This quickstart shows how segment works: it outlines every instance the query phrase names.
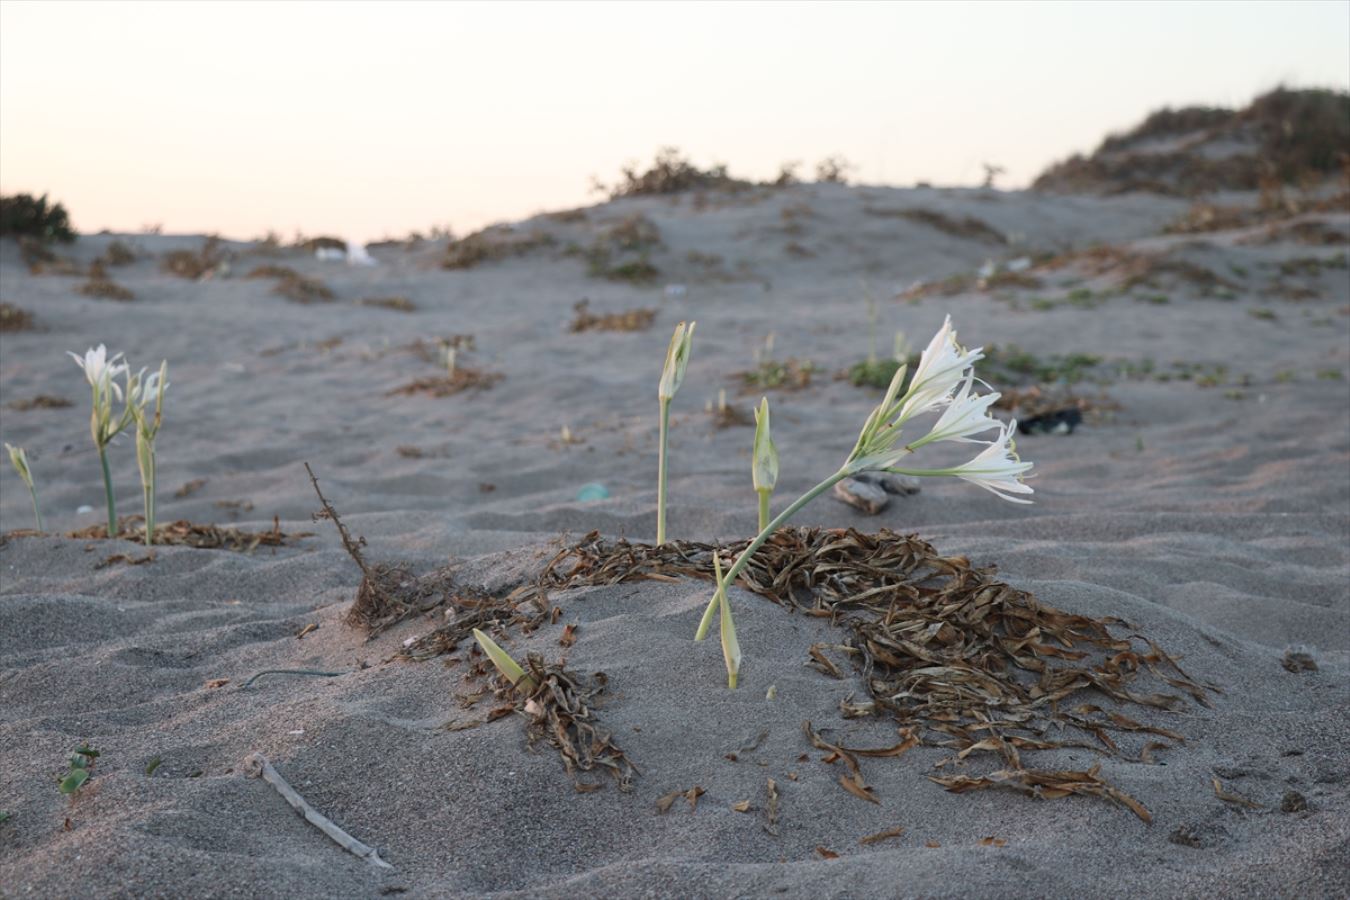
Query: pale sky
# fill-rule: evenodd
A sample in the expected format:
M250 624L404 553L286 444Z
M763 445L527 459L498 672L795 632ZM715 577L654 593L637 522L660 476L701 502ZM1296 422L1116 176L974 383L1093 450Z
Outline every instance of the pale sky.
M700 166L725 161L734 175L770 179L781 163L842 154L857 165L855 180L868 183L976 184L984 160L1007 167L1002 186L1022 186L1051 161L1094 146L1162 105L1241 104L1276 85L1350 88L1350 0L1223 2L660 3L202 2L0 2L0 190L49 193L66 204L79 230L135 230L156 222L168 232L209 232L248 238L272 229L370 239L448 223L458 231L594 201L589 178L613 179L624 162L650 160L659 146L678 145Z

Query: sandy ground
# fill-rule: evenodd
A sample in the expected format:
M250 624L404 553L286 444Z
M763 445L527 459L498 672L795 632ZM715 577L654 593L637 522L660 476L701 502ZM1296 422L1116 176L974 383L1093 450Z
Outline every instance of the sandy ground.
M137 295L129 304L81 296L76 278L28 274L12 242L0 247L0 297L36 314L37 330L2 335L0 438L28 449L51 532L102 522L102 487L87 432L88 390L65 352L104 342L142 366L169 359L171 386L160 444L161 518L315 533L290 547L244 554L164 546L149 565L99 564L139 546L52 536L10 538L0 549L0 814L0 896L11 897L741 896L1344 896L1350 893L1350 290L1345 241L1315 244L1253 232L1163 236L1185 205L1172 200L806 186L710 204L639 198L520 225L555 235L553 246L458 272L437 268L443 245L373 248L379 266L358 269L297 254L269 261L239 244L228 275L197 283L159 272L157 257L200 237L122 236L145 257L110 274ZM1103 383L1080 388L1120 405L1069 436L1025 436L1018 446L1036 465L1036 505L1017 508L962 482L930 482L872 519L825 497L801 513L799 524L911 531L1069 612L1128 619L1222 691L1212 707L1139 715L1188 739L1149 764L1102 758L1102 775L1149 808L1152 825L1099 798L1036 801L1011 792L948 793L924 777L950 751L930 746L862 764L879 804L851 797L801 733L803 719L858 747L895 743L894 722L841 718L838 703L863 687L806 668L806 648L832 628L735 589L745 663L739 691L727 691L718 645L689 640L708 594L704 582L627 584L558 594L564 620L510 644L557 660L563 624L580 624L569 667L608 673L611 692L597 715L641 771L632 791L575 792L552 749L528 749L518 716L453 731L485 710L460 706L464 666L390 661L404 643L441 619L411 619L372 641L342 621L360 577L329 524L309 521L318 505L301 464L310 461L350 528L369 539L369 554L427 571L454 562L462 582L494 587L535 570L564 535L655 536L656 380L672 326L698 319L693 361L673 414L670 533L675 538L734 541L754 532L748 428L715 429L703 407L721 390L748 411L736 378L772 331L777 358L811 359L822 370L805 391L769 391L782 463L778 508L841 464L878 393L832 377L867 352L862 278L882 300L880 346L900 327L920 346L950 312L965 344L1015 344L1036 354L1095 353ZM1086 263L1032 270L1046 284L892 300L915 283L972 273L984 262L1097 244L1191 262L1232 283L1225 289L1163 271L1156 286L1118 294ZM637 212L660 228L655 287L596 279L564 249ZM460 364L505 376L492 389L441 398L387 394L438 369L407 346L458 333L476 336ZM241 764L262 751L303 796L394 866L382 872L332 845ZM334 303L295 305L244 273L268 261L292 266L332 287ZM597 313L656 308L648 332L569 334L573 303L585 297ZM914 206L982 220L1017 243L1004 247L892 214ZM93 779L71 800L54 783L82 740L101 750ZM5 468L0 529L32 527L26 490ZM113 454L122 513L140 511L134 456L125 438ZM1027 755L1040 767L1087 768L1096 753L1060 749ZM276 667L346 672L334 678L272 676L242 690L250 674ZM767 778L781 789L779 835L762 829ZM693 812L683 800L659 816L655 799L696 785L707 791ZM63 252L87 264L114 238L91 235ZM18 411L10 406L41 393L69 398L71 408ZM409 297L413 313L358 305L364 297ZM1299 645L1318 668L1287 672L1281 658ZM1342 212L1310 220L1344 235L1350 218ZM858 839L899 824L902 836L864 847ZM723 758L767 729L765 740L734 763ZM956 768L973 774L995 767L978 753ZM1214 778L1255 809L1216 797ZM1307 809L1281 811L1291 790ZM595 482L608 498L577 500Z

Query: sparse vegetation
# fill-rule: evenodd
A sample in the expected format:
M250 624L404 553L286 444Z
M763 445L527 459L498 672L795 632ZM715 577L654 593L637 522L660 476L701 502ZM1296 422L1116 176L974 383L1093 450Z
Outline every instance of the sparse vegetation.
M68 213L61 203L49 204L47 195L36 198L28 194L0 196L0 237L29 238L44 244L73 242L78 235L70 225Z
M968 216L955 218L931 209L920 207L899 209L866 205L863 211L868 215L885 218L903 218L935 229L951 236L982 241L997 244L1007 244L1007 238L1001 232L979 219Z
M0 332L14 332L32 330L34 326L34 320L32 314L18 307L8 303L0 302Z
M100 753L86 743L78 747L69 759L69 768L67 772L58 776L57 780L60 793L70 796L75 794L85 785L92 775L92 771Z
M161 261L161 271L186 279L200 280L216 272L227 260L219 238L213 235L208 237L197 251L177 250L165 254Z
M657 310L650 308L640 308L617 313L596 314L589 311L589 300L584 299L573 305L576 315L570 327L571 332L600 331L631 332L646 330L653 323Z
M132 291L112 281L107 275L103 264L99 261L95 261L90 268L88 281L76 288L82 295L103 299L107 299L124 302L134 300L135 296Z
M297 303L305 304L329 302L335 299L335 294L329 287L320 280L301 276L281 278L273 288L273 293Z
M606 193L611 200L627 197L644 196L667 196L695 190L739 191L750 187L751 183L730 176L725 165L719 164L705 170L698 168L675 147L666 147L659 150L649 168L642 172L635 163L621 168L620 181L609 187L596 181L596 187Z
M415 312L417 308L414 302L405 296L389 296L391 297L364 298L359 301L359 305L389 309L405 313Z
M538 231L523 234L509 228L494 226L468 235L462 239L449 241L441 268L453 270L469 269L485 262L495 261L526 254L534 250L554 244L555 240L548 232Z
M1294 90L1279 88L1256 98L1242 111L1202 107L1157 111L1129 133L1108 137L1091 156L1077 155L1046 170L1033 183L1034 190L1118 193L1138 190L1186 197L1223 190L1262 190L1272 194L1271 186L1329 178L1341 170L1350 140L1350 93L1330 90ZM1239 151L1208 154L1201 151L1208 145L1227 146L1242 145ZM1176 147L1157 152L1157 143L1176 142ZM1268 210L1276 204L1264 203Z

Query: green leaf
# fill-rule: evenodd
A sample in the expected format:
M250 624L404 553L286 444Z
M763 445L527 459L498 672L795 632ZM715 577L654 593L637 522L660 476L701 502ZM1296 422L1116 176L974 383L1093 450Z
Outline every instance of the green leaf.
M484 633L478 629L473 629L473 635L478 643L501 674L509 680L514 686L528 694L534 690L535 686L534 680L528 676L516 661Z
M78 768L73 770L61 781L59 786L60 792L67 795L72 794L80 788L90 777L90 772L86 769L82 768Z
M162 763L162 759L158 756L150 760L145 769L146 776L152 776L154 772Z

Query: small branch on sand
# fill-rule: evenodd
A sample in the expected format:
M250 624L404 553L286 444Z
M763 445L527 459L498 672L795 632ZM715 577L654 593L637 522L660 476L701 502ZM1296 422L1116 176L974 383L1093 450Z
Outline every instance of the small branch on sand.
M328 677L336 677L349 673L345 671L337 672L314 670L290 669L272 669L261 671L255 674L242 684L239 688L244 689L249 687L260 678L269 675L286 675Z
M261 753L249 754L244 763L244 771L251 777L260 777L269 784L307 821L316 827L342 848L379 868L392 869L393 867L382 859L376 849L365 844L345 832L311 806L291 788Z
M316 521L326 519L333 522L339 533L346 550L361 569L364 575L369 578L371 573L361 554L361 549L366 543L363 537L353 539L340 519L336 510L324 496L319 487L317 479L307 461L304 465L314 488L321 502L323 509L311 517Z

